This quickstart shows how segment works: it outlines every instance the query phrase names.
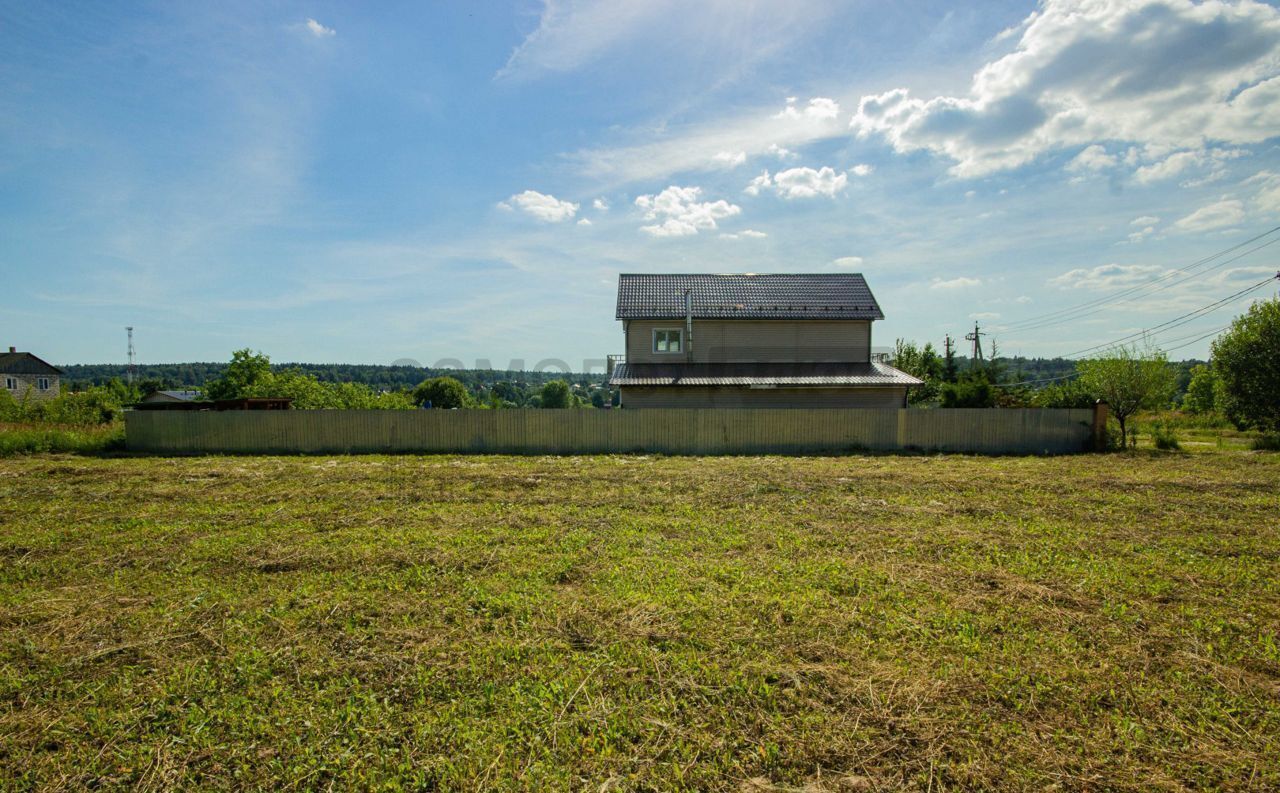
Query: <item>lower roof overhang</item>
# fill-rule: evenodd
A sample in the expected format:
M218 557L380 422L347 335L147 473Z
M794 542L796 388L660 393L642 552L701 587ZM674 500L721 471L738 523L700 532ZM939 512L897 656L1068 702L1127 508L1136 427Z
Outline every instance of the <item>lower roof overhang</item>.
M923 381L884 363L860 363L624 363L616 366L608 383L616 387L716 386L757 388L798 387L855 387L912 387L922 385Z

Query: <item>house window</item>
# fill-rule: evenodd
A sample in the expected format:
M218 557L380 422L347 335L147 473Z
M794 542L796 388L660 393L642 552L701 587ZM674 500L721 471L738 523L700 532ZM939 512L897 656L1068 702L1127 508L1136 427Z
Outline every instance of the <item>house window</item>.
M49 379L45 377L40 377L37 382L39 390L49 390Z
M653 351L656 353L680 353L682 350L682 330L678 329L656 329L653 333Z
M6 389L11 390L17 390L17 386L18 387L16 378L10 377L5 377L5 385Z

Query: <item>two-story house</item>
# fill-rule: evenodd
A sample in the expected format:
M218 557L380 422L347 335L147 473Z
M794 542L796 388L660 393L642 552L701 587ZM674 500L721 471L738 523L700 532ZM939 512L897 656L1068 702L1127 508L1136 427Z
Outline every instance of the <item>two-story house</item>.
M55 397L60 393L60 378L62 371L29 352L18 352L15 347L10 346L7 353L0 353L0 385L20 402L24 399L43 399Z
M619 389L623 408L666 407L905 408L908 388L920 385L921 381L871 357L872 323L884 317L862 274L621 274L619 280L616 317L623 322L626 360L611 367L609 384Z

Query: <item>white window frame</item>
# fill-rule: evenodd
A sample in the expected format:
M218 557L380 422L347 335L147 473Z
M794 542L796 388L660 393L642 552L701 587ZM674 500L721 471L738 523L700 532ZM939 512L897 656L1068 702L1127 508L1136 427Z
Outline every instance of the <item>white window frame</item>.
M49 378L45 377L41 377L37 379L37 384L38 390L49 390L50 386L50 382Z
M18 386L18 382L16 378L5 376L5 385L6 389L11 390L17 390Z
M653 354L662 355L679 355L684 353L684 334L682 328L654 328L652 331L652 338L651 349ZM672 333L677 334L679 349L675 350L658 350L658 337L659 333L667 334Z

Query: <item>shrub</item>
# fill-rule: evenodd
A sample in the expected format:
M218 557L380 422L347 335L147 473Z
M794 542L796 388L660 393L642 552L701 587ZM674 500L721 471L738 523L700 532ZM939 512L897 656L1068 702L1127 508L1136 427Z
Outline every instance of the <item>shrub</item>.
M1280 434L1264 434L1255 438L1251 444L1251 449L1262 451L1280 451Z
M1152 423L1151 428L1151 432L1156 449L1169 450L1177 450L1181 449L1180 443L1175 429L1168 423L1164 421L1157 421Z
M959 382L942 384L941 393L941 408L990 408L996 405L996 389L992 386L984 372L963 374Z

